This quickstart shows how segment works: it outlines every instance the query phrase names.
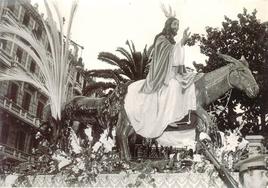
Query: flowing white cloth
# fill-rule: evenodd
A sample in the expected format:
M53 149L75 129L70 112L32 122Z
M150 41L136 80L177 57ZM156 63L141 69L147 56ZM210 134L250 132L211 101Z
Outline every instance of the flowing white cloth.
M184 53L183 49L179 43L174 46L172 55L170 57L170 61L172 61L170 68L171 69L168 80L168 85L164 84L161 89L156 92L148 94L140 92L140 90L146 80L142 80L132 83L128 88L128 92L125 98L125 109L131 124L136 132L142 136L148 138L155 138L160 136L168 125L176 121L181 120L184 116L188 114L189 110L196 110L196 104L195 87L193 81L195 74L193 73L187 73L184 75L177 74L175 67L184 63Z

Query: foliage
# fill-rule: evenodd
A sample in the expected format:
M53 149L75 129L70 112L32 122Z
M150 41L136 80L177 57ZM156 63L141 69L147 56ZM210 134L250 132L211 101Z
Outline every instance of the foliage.
M146 45L143 52L136 51L134 43L127 41L126 44L129 48L129 51L122 47L118 47L116 51L120 53L124 58L120 58L112 53L108 52L99 52L98 59L107 63L114 66L119 68L111 69L89 70L84 74L88 77L92 77L103 78L109 81L109 84L104 84L103 81L99 81L92 83L84 89L83 94L86 95L90 95L96 91L96 89L103 89L114 88L120 83L125 83L129 81L136 81L145 78L149 70L150 54L151 56L152 48L151 46L148 50Z
M218 177L217 172L214 167L203 155L195 154L191 151L186 149L173 153L169 153L168 158L153 160L143 159L139 161L122 161L119 157L119 153L115 146L115 128L112 132L112 137L109 137L109 131L105 129L98 142L93 145L92 142L91 128L89 126L85 131L89 146L84 145L72 129L69 129L70 151L66 152L58 150L52 154L35 155L37 158L34 162L23 164L17 167L17 173L20 175L14 185L15 186L30 185L28 175L36 176L42 174L49 174L57 176L62 176L67 184L70 186L83 186L95 183L99 174L109 174L118 173L126 178L132 174L137 174L135 182L129 182L128 187L141 187L148 185L155 187L156 181L153 177L153 173L183 173L187 172L200 173L206 173L211 179L211 184ZM243 151L245 145L241 146L241 135L236 132L229 131L227 134L220 134L225 138L222 149L210 142L210 148L218 160L232 171L233 169L233 162L236 156L235 154ZM43 146L49 149L49 146ZM232 160L225 160L225 158L230 159ZM235 152L231 154L229 151Z
M225 19L222 23L222 28L206 27L206 35L195 34L188 43L191 45L198 41L200 46L200 52L209 57L205 65L193 63L198 72L209 72L227 64L217 56L215 52L220 52L224 54L227 54L239 60L243 54L249 63L249 66L260 87L260 93L258 97L254 99L250 99L244 94L234 89L229 102L225 109L224 107L229 99L225 98L217 101L207 109L212 111L213 115L216 117L220 130L233 129L240 127L242 134L248 134L252 133L257 134L264 134L263 128L267 127L267 120L264 119L268 111L268 102L267 98L268 94L268 81L267 77L268 69L267 57L268 45L267 46L268 33L265 25L260 23L256 16L257 12L255 9L252 13L248 13L246 9L244 9L243 13L238 14L238 20L232 20L226 16L223 18Z

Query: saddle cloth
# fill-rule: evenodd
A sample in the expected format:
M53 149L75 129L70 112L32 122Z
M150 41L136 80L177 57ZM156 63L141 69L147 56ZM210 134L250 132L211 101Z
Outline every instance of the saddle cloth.
M160 136L164 131L168 125L180 120L188 114L189 110L196 110L195 84L190 84L186 90L183 85L176 79L174 78L169 81L168 85L164 85L160 90L154 93L149 94L141 93L140 89L144 82L144 80L137 81L129 85L127 95L126 93L124 108L125 106L126 113L132 126L137 134L147 138L156 138Z

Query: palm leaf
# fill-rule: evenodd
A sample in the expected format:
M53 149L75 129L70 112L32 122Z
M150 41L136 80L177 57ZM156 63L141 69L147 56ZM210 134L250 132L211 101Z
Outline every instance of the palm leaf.
M116 51L120 52L120 53L126 57L128 61L133 61L133 59L130 53L125 49L121 47L118 47Z
M118 47L116 51L120 52L122 55L126 57L126 61L124 61L128 64L127 65L132 73L134 74L135 70L134 64L134 60L131 54L125 49L121 47Z
M84 88L82 92L82 94L86 96L90 96L94 94L97 91L101 90L114 89L117 85L115 83L107 82L94 82L96 83L92 83Z
M111 65L118 66L117 62L120 61L120 58L113 54L108 52L100 52L98 55L98 59L107 63Z
M44 2L48 18L46 22L40 17L43 23L46 33L49 45L51 50L51 54L48 54L45 47L31 32L12 21L8 24L2 23L0 25L0 34L11 34L19 37L14 38L4 35L0 38L2 39L13 42L27 52L40 68L40 73L43 80L42 82L33 76L28 74L26 70L21 69L18 67L13 67L3 72L2 71L0 76L1 80L13 80L24 81L34 85L35 87L39 88L45 93L46 93L49 99L52 117L59 120L61 119L61 107L65 104L67 97L67 88L66 86L70 78L70 74L68 73L70 62L68 59L69 40L71 27L74 14L77 8L77 1L73 2L70 15L70 19L67 28L66 41L63 40L63 23L58 6L53 3L60 29L58 31L57 25L47 0L44 0ZM24 44L26 40L27 44Z
M121 59L115 55L111 53L107 52L100 52L98 56L98 59L108 63L112 65L114 65L118 67L123 71L125 75L131 79L133 78L133 75L130 69L127 64L129 63L123 59Z
M85 77L94 77L108 79L112 79L118 84L122 82L124 83L130 80L129 78L125 76L123 71L120 69L98 69L96 70L90 70L85 72ZM125 77L127 78L124 78Z
M107 79L112 79L116 81L116 82L120 82L119 81L117 77L113 71L114 70L108 69L99 69L97 70L90 70L86 72L85 71L85 76L88 77L95 77Z
M46 95L50 94L49 93L48 89L45 87L41 80L34 75L31 74L25 71L23 68L19 67L12 67L12 68L5 71L0 70L0 81L7 81L5 80L14 81L18 81L18 78L15 77L19 77L20 79L19 81L27 82L33 85L38 89L39 89Z

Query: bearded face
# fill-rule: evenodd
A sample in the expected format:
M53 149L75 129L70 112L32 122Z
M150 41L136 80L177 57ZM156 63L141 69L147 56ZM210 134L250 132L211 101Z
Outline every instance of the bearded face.
M176 36L179 29L179 21L178 20L174 20L174 22L173 20L170 26L171 30L171 34L174 36Z

